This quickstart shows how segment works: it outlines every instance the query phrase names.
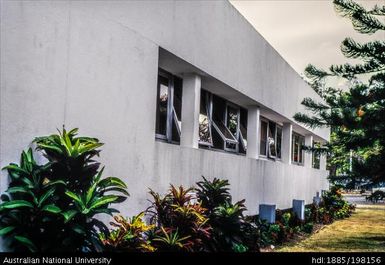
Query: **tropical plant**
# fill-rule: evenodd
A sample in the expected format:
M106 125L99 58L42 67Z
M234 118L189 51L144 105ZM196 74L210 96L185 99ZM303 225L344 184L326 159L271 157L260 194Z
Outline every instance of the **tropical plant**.
M167 239L166 235L162 229L176 237L175 233L183 238L188 238L188 250L193 251L201 251L205 250L205 243L210 239L211 233L211 226L209 225L207 215L206 216L207 209L201 206L201 202L197 202L192 188L185 189L181 186L177 188L171 185L169 191L164 197L151 190L149 191L153 198L151 207L146 212L151 216L150 221L158 227L157 233L155 233L156 239L160 236L165 240Z
M147 225L143 220L144 212L130 218L125 218L120 215L114 216L115 222L110 222L111 226L116 228L112 230L106 235L103 233L100 234L101 239L107 251L111 251L134 252L136 251L141 252L154 252L156 249L151 243L146 233L154 229L155 225Z
M197 183L198 188L196 190L198 199L202 202L202 206L207 209L208 221L212 229L212 233L211 240L206 244L210 251L239 251L243 250L248 251L258 251L259 247L258 242L259 234L257 226L247 221L243 213L247 210L244 204L244 200L233 203L229 190L229 184L228 180L222 180L215 178L211 181L210 181L203 177L203 180Z
M190 236L187 236L181 237L177 229L174 230L169 228L165 229L166 228L161 227L157 235L153 240L153 242L157 249L162 252L173 252L188 251L192 251L192 242L186 240L190 238Z
M99 164L92 159L101 151L96 149L102 145L97 139L86 137L77 137L77 128L68 132L63 128L62 132L50 136L38 137L34 141L37 145L37 150L42 152L49 161L43 165L38 165L33 158L31 149L22 153L20 166L12 164L4 168L8 170L11 180L7 194L2 196L3 202L0 206L1 221L0 225L1 233L10 243L10 247L17 251L27 249L31 251L102 251L102 246L99 236L99 232L108 233L108 229L104 223L98 220L95 215L103 213L111 215L118 210L109 207L110 204L124 201L128 195L125 183L115 177L102 178L103 169L99 170Z
M61 210L55 203L56 200L54 196L56 186L64 183L48 181L50 164L42 165L38 165L33 157L32 148L21 153L20 165L12 163L8 166L4 167L8 172L10 179L9 187L1 197L3 202L0 205L0 235L6 239L10 248L16 251L23 251L27 249L30 251L46 250L51 248L50 243L55 240L56 224L63 218L60 216Z
M310 233L308 234L312 233L314 225L312 222L309 222L305 224L304 225L302 230L306 233Z
M215 178L211 181L207 180L206 178L202 176L203 180L196 183L198 187L196 190L197 192L197 197L202 201L202 206L206 208L210 211L213 211L217 207L226 203L227 202L231 201L231 196L229 192L229 184L228 180L223 180Z

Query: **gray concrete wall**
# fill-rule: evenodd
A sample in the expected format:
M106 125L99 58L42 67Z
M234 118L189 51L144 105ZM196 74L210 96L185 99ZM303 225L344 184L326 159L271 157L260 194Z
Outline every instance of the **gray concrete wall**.
M4 166L19 159L20 152L29 146L33 137L53 133L65 123L67 128L79 127L81 134L97 137L105 143L101 156L101 162L106 165L106 174L123 178L128 184L131 195L128 201L119 207L123 214L133 214L148 207L148 187L164 192L170 183L191 185L202 176L230 178L234 199L246 198L250 213L256 213L258 203L276 203L280 208L290 207L292 199L306 199L309 203L316 192L327 187L326 171L269 161L252 159L239 155L180 147L155 141L155 122L156 90L159 46L170 51L261 104L290 119L295 112L302 110L300 102L304 96L315 96L294 71L240 15L229 3L216 1L155 1L118 1L114 2L98 1L1 1L1 64L0 165ZM2 172L0 187L3 192L7 185L6 173ZM328 139L328 131L313 132L321 137Z

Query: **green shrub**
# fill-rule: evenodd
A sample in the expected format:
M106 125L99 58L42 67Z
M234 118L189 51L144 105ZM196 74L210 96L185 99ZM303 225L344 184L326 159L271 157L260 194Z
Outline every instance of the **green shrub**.
M192 188L185 189L181 186L177 189L171 184L169 191L164 197L151 190L150 193L153 197L152 206L146 211L151 217L151 222L155 225L156 229L150 238L156 242L155 246L161 251L202 251L206 250L206 244L210 241L212 229L207 217L207 209L201 206L201 202L197 202ZM178 240L178 244L174 243Z
M210 240L207 244L207 248L211 251L258 251L259 247L258 243L259 239L259 234L257 226L253 223L248 222L243 214L246 209L244 205L244 200L233 203L229 191L229 184L227 180L220 180L216 178L210 181L203 177L203 180L197 183L198 188L196 190L199 201L201 201L203 207L207 209L208 222L212 228L212 234Z
M309 222L304 224L302 230L306 233L310 233L308 234L312 233L314 225L312 222Z
M13 251L102 251L102 246L99 236L100 231L107 234L108 230L105 224L96 219L94 215L103 213L111 215L118 210L109 207L110 204L124 201L128 195L125 184L120 179L112 177L102 178L103 169L99 170L99 164L93 160L99 153L98 148L104 145L96 139L88 137L77 137L77 128L67 132L64 128L63 131L53 135L36 138L37 150L43 153L49 162L39 166L34 159L31 149L21 155L20 165L14 164L5 167L10 177L9 189L1 197L3 201L0 205L0 233Z
M377 203L379 200L383 200L385 197L385 192L380 190L377 190L374 192L366 198L367 200L373 202L373 203Z
M116 228L112 230L107 234L100 233L100 237L104 246L105 250L109 251L130 252L152 252L156 250L154 246L152 246L150 241L146 233L153 229L155 227L152 225L147 225L143 220L144 212L130 218L125 218L119 215L115 216L114 217L115 222L109 223Z

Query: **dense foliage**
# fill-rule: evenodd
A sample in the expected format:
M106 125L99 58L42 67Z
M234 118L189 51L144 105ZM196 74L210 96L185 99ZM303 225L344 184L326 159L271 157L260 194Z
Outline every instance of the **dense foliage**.
M125 201L127 194L125 183L115 177L102 178L103 169L99 169L100 164L94 161L94 157L100 154L98 148L103 145L97 139L86 137L77 137L77 128L67 132L64 128L60 133L48 136L39 137L34 140L38 150L47 158L48 162L40 165L35 161L32 149L22 153L19 165L13 163L5 167L8 172L10 179L9 187L1 197L2 201L0 205L0 235L4 236L10 247L16 251L37 251L41 252L50 251L102 251L102 246L99 236L100 232L107 233L108 229L106 225L97 219L94 215L103 213L111 215L118 210L110 208L110 204Z
M212 228L212 236L209 242L208 248L212 251L233 251L238 252L251 251L255 251L259 249L258 242L258 229L253 223L247 222L243 213L247 210L244 204L244 200L233 203L229 190L229 182L226 180L222 180L215 178L211 181L210 181L203 177L203 180L197 183L198 188L196 189L198 198L202 203L202 206L206 208L207 210L208 221Z
M77 137L77 128L68 132L64 129L58 134L35 138L36 150L45 156L47 162L42 164L37 163L32 149L22 152L19 166L13 163L5 167L9 174L10 180L9 187L1 197L0 212L0 234L12 251L49 252L76 252L107 251L130 252L252 252L259 251L261 245L278 244L289 240L301 231L312 233L313 223L329 223L336 219L349 216L353 208L344 201L338 188L333 188L324 194L320 206L314 205L307 210L306 221L300 221L292 211L277 211L277 221L273 224L268 224L253 216L246 216L245 200L233 202L228 181L215 178L211 180L204 178L196 184L195 188L176 187L172 185L164 196L150 189L151 205L147 210L129 218L113 214L118 212L110 204L123 202L127 197L126 184L116 177L102 178L103 170L95 159L102 144L95 138ZM109 228L95 216L99 214L106 214L114 216Z
M350 38L346 38L341 45L341 51L345 57L362 61L362 63L354 64L333 65L327 70L318 69L311 64L304 70L307 80L318 95L322 98L324 102L319 102L311 98L305 98L302 103L312 114L297 113L294 118L298 121L312 127L318 127L329 126L332 131L331 141L325 146L312 151L319 152L328 152L330 156L331 180L339 180L343 179L352 187L361 181L368 180L374 184L385 180L385 62L385 40L374 40L367 43L359 43ZM385 30L383 19L385 15L385 6L375 6L371 10L367 10L357 3L351 0L334 0L334 5L337 12L342 16L350 19L355 30L364 34L371 34ZM333 87L329 85L334 78L347 80L348 88Z
M307 234L312 233L315 225L318 224L330 224L335 220L349 217L355 209L354 205L348 203L342 196L340 187L334 186L322 196L321 203L318 205L314 203L305 208L305 220L300 220L293 211L289 210L283 211L277 209L276 216L276 221L274 224L270 224L257 218L256 221L260 230L261 240L261 246L278 245L291 240L295 238L296 235L303 233Z

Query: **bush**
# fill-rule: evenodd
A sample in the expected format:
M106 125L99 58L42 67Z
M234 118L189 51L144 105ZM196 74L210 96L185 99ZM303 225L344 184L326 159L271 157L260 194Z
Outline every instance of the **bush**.
M308 234L312 233L314 225L312 222L307 222L309 223L305 223L302 229L305 233L310 233Z
M33 155L32 149L22 153L19 165L13 163L5 167L8 172L10 179L9 187L1 197L3 201L0 205L0 235L4 237L10 248L16 251L50 252L55 251L102 251L102 246L99 236L100 232L107 233L108 229L105 224L95 218L95 214L111 214L118 211L109 207L110 204L124 201L128 195L125 183L115 177L102 178L103 168L99 170L99 164L93 160L99 153L98 148L103 145L98 139L87 137L77 137L77 128L67 132L64 128L59 134L35 138L37 149L47 158L48 162L42 165L37 164Z
M366 200L369 201L374 202L372 203L377 203L379 200L383 200L385 197L385 192L380 190L376 190L376 191L371 194L372 195L367 196Z
M259 247L258 243L259 239L259 233L256 224L248 221L247 220L243 213L247 209L244 205L244 199L233 204L229 190L229 184L227 180L222 180L215 178L211 181L210 181L203 177L203 180L197 183L198 188L196 190L199 201L201 201L203 207L207 209L208 222L212 228L212 235L208 244L208 249L211 251L258 251Z
M147 234L145 234L155 227L152 225L147 225L143 220L144 212L130 218L125 218L119 215L113 217L115 221L110 223L113 227L116 227L116 229L111 230L107 235L102 233L100 237L104 246L106 251L133 252L152 252L156 250L154 246L152 246Z
M201 202L196 202L196 198L192 188L184 189L181 185L178 189L171 185L168 193L163 197L157 193L151 190L150 193L153 197L152 206L146 211L151 217L152 224L157 228L153 235L152 239L155 240L158 249L170 251L170 250L203 251L206 247L206 243L211 239L212 228L208 220L206 208L202 207ZM187 241L183 243L181 242L175 245L176 238L180 241Z

